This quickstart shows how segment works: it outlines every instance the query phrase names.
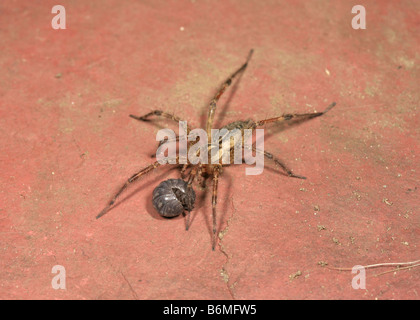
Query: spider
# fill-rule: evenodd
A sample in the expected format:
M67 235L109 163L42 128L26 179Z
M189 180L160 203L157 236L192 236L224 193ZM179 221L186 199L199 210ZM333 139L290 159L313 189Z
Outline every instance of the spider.
M220 141L221 152L219 161L215 163L209 164L202 163L192 164L189 160L181 166L179 156L176 157L175 162L180 168L181 179L169 179L162 182L153 190L153 204L156 210L164 217L173 217L182 214L186 217L186 231L190 226L190 215L194 207L196 196L192 184L196 177L203 184L207 178L212 177L213 182L212 195L212 250L215 250L216 243L217 239L216 234L216 215L218 184L219 178L222 172L222 167L230 164L223 164L221 159L223 152L233 153L234 146L231 144L223 149ZM240 121L236 121L228 124L222 128L230 130L237 129L240 131L244 140L244 129L251 129L253 133L256 128L271 123L285 123L290 124L304 121L321 116L334 107L337 103L333 102L322 112L307 113L299 114L284 114L280 116L257 121L252 120ZM221 86L209 104L206 130L208 137L208 152L209 158L211 151L211 132L217 104L220 98L235 78L245 70L253 54L251 49L244 64L232 74ZM109 211L117 199L128 186L138 180L139 178L161 166L160 161L157 161L145 167L131 176L113 197L103 210L95 218L99 218ZM253 152L259 152L263 153L264 157L278 165L284 171L287 176L300 179L306 179L305 177L293 173L291 169L279 159L272 154L266 151L257 149L254 142L252 146ZM142 116L129 115L134 119L145 122L150 121L150 117L163 117L179 123L182 119L173 114L159 110L154 110ZM187 147L188 151L196 143L194 142L188 142ZM167 139L159 142L159 146L169 141ZM187 126L187 135L192 130ZM191 168L188 174L185 173L188 168ZM177 136L175 141L179 141L179 136ZM231 155L231 164L233 164L233 158Z

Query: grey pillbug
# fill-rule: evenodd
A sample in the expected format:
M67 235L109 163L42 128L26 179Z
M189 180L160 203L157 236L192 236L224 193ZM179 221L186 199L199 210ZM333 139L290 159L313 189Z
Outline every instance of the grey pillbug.
M181 179L169 179L162 182L154 189L153 194L153 200L152 200L154 208L158 211L159 214L165 217L174 217L179 215L185 211L191 211L194 207L196 196L194 191L191 187L187 193L187 182Z

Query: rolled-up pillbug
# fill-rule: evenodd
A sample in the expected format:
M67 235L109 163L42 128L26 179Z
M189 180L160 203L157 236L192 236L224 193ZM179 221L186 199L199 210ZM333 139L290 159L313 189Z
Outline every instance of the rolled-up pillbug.
M194 207L196 196L194 191L191 186L187 193L187 182L181 179L169 179L162 182L154 189L153 194L153 200L152 200L154 208L158 211L159 214L165 217L174 217L179 215L185 211L191 211Z

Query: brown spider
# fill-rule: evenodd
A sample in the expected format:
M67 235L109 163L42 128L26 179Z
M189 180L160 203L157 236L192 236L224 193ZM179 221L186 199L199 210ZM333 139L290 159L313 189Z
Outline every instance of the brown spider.
M215 165L213 161L209 164L202 163L192 164L189 160L182 165L181 174L182 179L169 179L162 182L153 192L153 204L156 210L164 217L172 217L177 216L187 211L186 218L186 230L188 230L190 223L190 214L194 206L196 196L192 186L193 181L196 176L204 182L207 177L213 176L212 211L213 228L212 241L212 249L215 250L216 240L216 208L217 202L218 180L222 170L222 156L225 152L230 153L230 164L233 164L233 153L235 145L231 143L227 148L221 144L221 140L219 140L219 158ZM336 105L334 101L322 112L299 114L284 114L280 116L263 120L257 121L250 120L233 122L223 127L228 130L238 129L240 133L243 141L245 129L251 129L253 133L256 128L273 122L294 123L304 121L323 115ZM211 133L217 102L235 77L245 70L254 50L251 50L245 63L228 78L222 85L210 103L208 113L206 128L208 139L207 145L209 158L211 158ZM142 169L129 178L126 182L114 196L105 208L95 218L99 218L109 211L112 206L120 195L129 185L137 180L142 176L161 166L159 160ZM268 159L273 161L283 169L287 176L302 179L306 179L305 177L295 174L281 161L269 152L257 149L254 142L252 146L252 151L262 153ZM141 117L130 115L130 117L142 121L149 121L150 116L155 116L167 118L177 122L184 121L172 114L159 110L155 110ZM187 147L188 151L196 142L188 142ZM175 160L176 164L180 165L180 158L178 155ZM191 167L189 174L184 175L188 167ZM169 141L168 139L160 142L159 146ZM187 135L191 130L187 125ZM177 136L175 141L179 141L179 136ZM185 181L186 175L189 178Z

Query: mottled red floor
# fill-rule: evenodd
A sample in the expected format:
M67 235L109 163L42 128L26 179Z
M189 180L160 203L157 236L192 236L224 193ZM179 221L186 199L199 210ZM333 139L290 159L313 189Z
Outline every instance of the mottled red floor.
M367 30L354 30L351 26L353 1L98 1L61 1L67 12L67 30L53 30L51 25L53 1L7 1L0 3L0 143L2 150L0 157L0 299L419 299L420 268L372 276L391 268L367 271L366 290L351 287L353 274L322 268L318 263L327 262L328 266L345 267L384 262L405 262L419 259L419 101L420 3L416 1L361 1L367 12ZM209 100L226 77L243 63L250 48L256 51L240 82L220 100L215 124L219 126L234 120L250 118L258 120L288 112L319 112L334 100L338 105L327 115L283 131L274 126L266 128L265 149L278 156L306 180L291 179L268 167L261 176L245 176L245 165L225 169L219 183L218 224L220 240L214 253L211 249L211 194L198 204L190 230L186 233L183 218L168 220L159 217L151 205L151 193L160 181L179 174L174 170L160 169L133 185L114 209L98 221L94 218L128 177L151 162L158 128L175 127L170 122L140 123L128 117L131 113L140 115L161 108L188 120L194 127L203 127ZM52 289L52 267L61 264L66 269L66 290Z

